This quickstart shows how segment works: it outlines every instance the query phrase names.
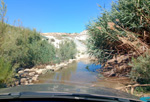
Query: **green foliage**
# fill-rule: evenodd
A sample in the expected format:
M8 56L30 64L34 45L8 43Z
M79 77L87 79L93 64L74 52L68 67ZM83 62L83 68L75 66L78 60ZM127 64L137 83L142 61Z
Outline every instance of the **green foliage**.
M150 71L150 55L146 53L145 56L139 56L137 59L133 58L130 64L131 67L132 65L132 71L131 69L130 77L134 80L140 83L145 84L150 83L150 73L149 75Z
M116 35L117 34L116 31L114 31L108 27L107 21L108 23L110 20L109 16L110 17L108 13L104 13L101 18L100 16L95 22L91 23L87 26L89 37L87 46L88 48L88 53L92 55L93 56L94 56L99 59L99 62L103 63L107 61L107 59L113 58L112 57L112 55L115 51L115 46L119 44Z
M66 60L75 58L76 52L77 52L76 45L72 40L66 40L64 41L59 44L59 48L57 50L57 54L60 61L65 61Z
M74 58L76 53L76 46L74 42L69 40L61 43L59 49L57 49L57 54L56 53L56 48L50 43L48 43L47 38L40 35L41 34L34 29L33 30L22 27L19 25L18 27L12 26L6 23L5 20L5 16L7 11L7 7L3 1L4 0L1 1L0 10L0 85L7 83L9 78L11 79L10 75L11 76L14 75L15 69L19 67L25 67L23 68L30 67L31 67L35 65L49 63L57 63L61 61L67 60L71 58ZM58 56L57 58L56 55Z
M150 25L149 21L150 17L150 8L149 10L150 5L150 1L148 0L118 0L117 3L114 3L113 2L111 11L109 12L104 9L100 7L103 11L102 15L97 18L98 19L91 22L87 26L88 33L90 37L89 36L88 43L88 53L89 53L99 59L99 62L104 63L109 59L118 54L125 54L132 50L137 50L138 46L134 45L136 44L132 44L134 41L135 39L137 42L137 38L141 41L148 45L150 42ZM123 37L122 38L122 39L119 38Z
M31 67L35 65L40 64L47 63L52 61L54 56L55 56L55 49L53 45L48 43L46 40L42 40L42 38L39 33L35 30L32 30L20 27L12 27L8 25L6 30L9 32L5 32L4 42L3 43L1 47L2 48L1 52L1 56L5 56L6 60L11 62L13 65L16 64L17 64L22 67Z
M5 84L9 82L12 75L12 67L10 63L4 60L5 59L1 57L0 60L0 87L4 87L4 83Z
M131 67L132 65L132 69L130 73L130 76L132 80L136 81L141 84L150 84L150 73L149 75L150 71L150 55L147 53L145 53L145 56L139 56L137 59L133 58L130 64ZM150 87L138 87L137 86L136 91L141 92L145 92L150 91Z

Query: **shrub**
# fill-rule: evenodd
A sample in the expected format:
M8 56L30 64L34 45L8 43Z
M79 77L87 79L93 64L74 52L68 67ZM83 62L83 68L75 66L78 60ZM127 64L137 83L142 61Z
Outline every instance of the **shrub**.
M42 41L39 43L35 42L30 46L29 55L30 55L29 58L32 59L32 63L34 63L34 65L39 64L41 64L53 62L55 55L55 47L51 44L46 41Z
M77 54L76 44L71 40L64 40L66 41L62 41L59 45L59 48L57 50L58 57L60 60L61 61L65 61L66 60L75 58L76 52Z
M5 59L1 57L0 60L0 87L4 87L4 85L10 81L9 79L11 78L12 74L12 67L10 63L4 60Z
M139 56L137 59L133 58L132 59L131 63L128 65L132 66L132 69L130 73L130 77L134 80L140 83L145 84L150 83L150 73L149 75L150 71L150 56L147 52L144 56Z
M147 51L150 41L150 24L148 19L150 19L150 15L149 8L150 4L149 0L118 0L117 3L112 3L112 7L110 12L103 9L103 11L102 15L97 18L98 19L91 22L87 25L88 35L89 33L88 46L88 53L91 55L95 56L99 61L99 62L104 63L109 59L118 54L126 54L134 51L138 53L144 53L141 49L142 45Z
M147 53L146 52L144 56L139 56L137 59L133 58L132 59L131 64L130 62L130 66L132 66L132 69L130 73L130 78L135 81L141 84L150 84L150 73L149 75L150 71L150 55ZM137 87L136 90L137 91L145 92L150 91L150 87L148 86L144 87Z
M37 30L32 30L24 28L18 27L12 27L12 28L8 26L7 28L7 32L5 34L4 41L1 47L2 48L1 52L1 56L5 56L7 61L10 61L13 65L15 64L19 64L19 66L24 67L31 67L38 64L42 64L47 63L52 61L54 56L55 56L55 50L54 46L50 43L47 42L47 40L42 40L41 34L36 31Z

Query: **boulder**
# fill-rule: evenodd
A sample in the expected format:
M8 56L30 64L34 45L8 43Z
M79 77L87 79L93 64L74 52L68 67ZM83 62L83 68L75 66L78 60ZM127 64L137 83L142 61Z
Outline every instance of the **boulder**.
M42 69L42 74L43 74L47 73L47 69Z
M34 68L30 69L30 72L35 72L36 70L37 69Z
M32 79L32 81L37 81L38 76L37 78L35 75Z
M51 69L52 68L49 64L48 66L47 64L46 69Z
M35 74L35 72L31 72L30 71L29 76L34 76Z
M23 71L27 72L31 70L30 69L26 69Z
M71 58L68 63L72 63L73 61Z
M17 72L20 74L24 73L24 71L22 70Z
M35 77L39 77L39 75L35 75Z
M40 75L41 74L42 74L43 69L39 69L35 71L37 72L36 73Z

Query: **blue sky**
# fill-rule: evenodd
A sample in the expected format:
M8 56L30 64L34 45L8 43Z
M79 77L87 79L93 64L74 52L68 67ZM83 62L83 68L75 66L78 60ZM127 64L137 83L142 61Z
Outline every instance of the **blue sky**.
M13 25L15 20L17 21L19 19L24 27L32 28L36 28L39 31L44 33L49 32L64 32L71 33L76 32L78 33L86 29L86 26L84 25L88 24L89 20L97 18L98 15L100 15L100 11L101 12L98 6L98 4L104 7L104 4L106 9L110 9L111 8L111 4L113 0L4 0L5 4L6 3L8 11L7 12L8 23Z

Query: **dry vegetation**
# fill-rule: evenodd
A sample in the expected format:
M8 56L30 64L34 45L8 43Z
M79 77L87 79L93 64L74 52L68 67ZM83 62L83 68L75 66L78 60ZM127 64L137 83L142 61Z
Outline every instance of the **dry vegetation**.
M87 27L88 31L89 29L89 34L90 38L88 40L88 51L91 55L96 57L98 60L98 62L102 63L103 67L103 74L106 76L129 76L134 80L138 82L143 84L150 83L150 80L146 79L150 79L150 76L143 76L144 73L144 75L148 73L149 73L150 68L150 64L147 62L150 62L150 59L144 56L150 56L149 50L150 48L150 0L118 0L118 2L112 4L112 8L110 12L107 11L101 7L100 7L103 11L102 17L98 17L98 19L94 21L90 22L90 23ZM144 65L145 65L145 70L147 71L140 71L143 70ZM143 82L140 80L146 80ZM138 66L135 65L138 63ZM140 73L143 72L142 74Z

